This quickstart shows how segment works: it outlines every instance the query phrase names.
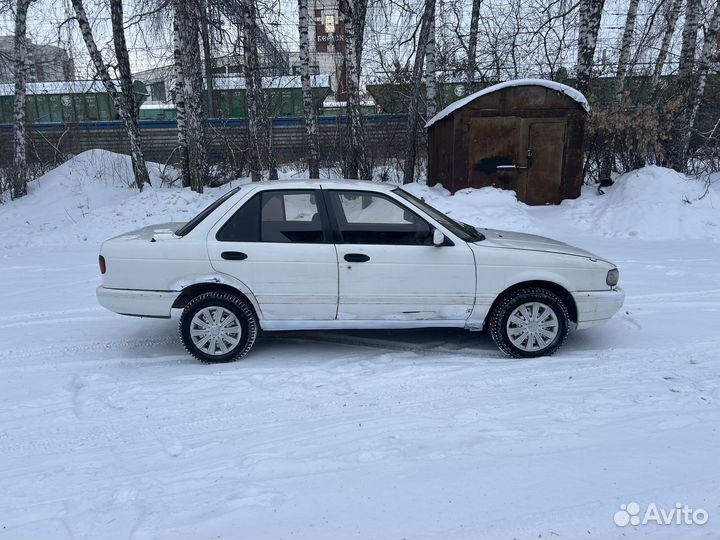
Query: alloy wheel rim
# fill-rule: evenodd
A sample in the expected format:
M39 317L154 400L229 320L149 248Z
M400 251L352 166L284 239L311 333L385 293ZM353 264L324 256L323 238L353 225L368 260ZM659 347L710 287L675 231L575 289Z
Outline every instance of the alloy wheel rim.
M217 356L226 354L233 350L239 343L242 336L242 328L239 320L233 312L221 306L211 306L198 311L192 319L190 326L190 336L193 343L200 351L213 356Z
M507 334L512 344L519 349L528 352L536 352L544 349L553 343L559 332L559 322L555 311L549 306L541 302L527 302L517 307L509 316L506 325Z

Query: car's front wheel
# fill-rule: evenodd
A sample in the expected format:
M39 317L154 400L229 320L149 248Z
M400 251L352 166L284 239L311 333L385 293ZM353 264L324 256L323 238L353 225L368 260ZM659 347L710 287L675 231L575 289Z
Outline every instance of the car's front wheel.
M530 287L511 292L503 297L491 313L489 326L492 338L501 350L514 357L534 357L551 355L562 345L568 335L569 321L568 309L562 299L554 292L541 288Z
M257 332L257 323L254 313L244 300L230 293L222 292L207 292L194 297L183 310L179 327L181 339L188 352L201 361L207 363L221 363L234 361L246 355L254 343Z

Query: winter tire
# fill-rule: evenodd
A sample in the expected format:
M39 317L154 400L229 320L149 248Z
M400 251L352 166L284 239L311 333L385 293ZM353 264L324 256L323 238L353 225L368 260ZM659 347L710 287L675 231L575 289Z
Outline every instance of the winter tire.
M224 363L240 359L247 354L253 345L257 334L257 323L254 313L244 300L232 294L223 292L208 292L199 295L192 299L183 310L180 320L179 329L182 341L187 351L203 363Z
M567 307L558 295L546 289L540 288L526 288L514 291L504 296L493 310L490 317L490 332L495 343L502 351L514 357L535 357L552 355L563 343L567 337L569 316Z

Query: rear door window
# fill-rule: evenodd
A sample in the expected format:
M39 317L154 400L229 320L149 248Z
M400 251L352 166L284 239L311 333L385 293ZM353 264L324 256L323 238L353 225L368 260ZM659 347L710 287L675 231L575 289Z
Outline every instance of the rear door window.
M239 242L305 243L323 243L327 241L320 209L319 198L315 190L279 190L261 192L253 197L239 209L222 227L216 237L218 241Z

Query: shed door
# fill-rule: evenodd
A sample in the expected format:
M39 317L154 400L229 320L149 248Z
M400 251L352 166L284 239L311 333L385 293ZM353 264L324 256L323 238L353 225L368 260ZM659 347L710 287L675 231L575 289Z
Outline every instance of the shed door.
M559 204L562 199L562 173L564 157L564 146L565 120L550 120L548 121L534 121L529 125L528 144L528 161L529 167L523 200L529 205L550 204Z
M524 185L526 172L524 158L522 118L514 116L499 116L495 117L471 118L470 123L470 138L468 170L469 187L477 188L491 186L518 191L519 186Z

